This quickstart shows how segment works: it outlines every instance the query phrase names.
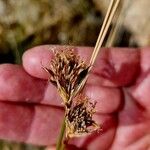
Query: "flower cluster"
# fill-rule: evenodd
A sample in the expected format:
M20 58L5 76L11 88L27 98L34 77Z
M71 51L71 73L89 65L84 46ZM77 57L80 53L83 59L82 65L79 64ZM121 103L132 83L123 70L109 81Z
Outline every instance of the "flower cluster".
M95 104L96 103L92 104L87 97L80 93L84 85L85 78L87 77L89 70L90 66L86 65L86 63L80 59L80 57L75 53L73 48L68 47L60 50L55 50L54 53L54 57L51 61L51 63L50 68L45 68L45 69L50 75L49 79L51 83L53 83L57 88L60 95L62 99L66 110L65 112L66 132L66 137L70 137L79 136L89 133L98 129L99 127L96 123L92 118L93 115L95 111L94 108L95 108Z
M91 103L87 97L83 95L78 95L77 97L73 99L73 100L71 108L67 110L66 115L66 127L67 129L66 136L70 138L71 137L77 136L81 136L92 132L98 129L99 129L99 127L97 123L92 119L93 115L95 112L95 107L96 103Z

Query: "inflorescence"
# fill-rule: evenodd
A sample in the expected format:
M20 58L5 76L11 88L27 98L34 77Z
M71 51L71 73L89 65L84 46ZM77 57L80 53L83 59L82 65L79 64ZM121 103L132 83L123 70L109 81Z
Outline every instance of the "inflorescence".
M76 54L73 48L69 47L59 50L54 50L54 57L51 61L51 64L49 68L44 68L49 74L49 79L51 83L52 83L56 86L61 97L62 98L65 109L65 113L66 133L66 137L68 138L77 136L81 136L92 132L99 129L99 125L93 120L93 115L95 112L95 107L96 103L92 103L90 102L88 97L81 93L82 91L84 79L87 77L90 66L89 66L82 60L81 60L80 56Z

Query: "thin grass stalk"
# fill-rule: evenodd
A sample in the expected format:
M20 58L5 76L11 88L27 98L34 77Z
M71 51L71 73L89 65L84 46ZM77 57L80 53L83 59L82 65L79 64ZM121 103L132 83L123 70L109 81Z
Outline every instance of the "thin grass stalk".
M92 56L91 56L89 65L91 66L88 71L89 73L92 68L97 56L102 45L105 37L107 33L108 29L113 18L115 12L119 4L119 2L122 0L111 0L111 1L108 8L106 15L104 19L104 21L99 34L96 44L93 51ZM88 76L90 74L87 74L85 78L82 82L81 86L80 87L80 92L81 90L85 86L86 80L87 82Z
M113 22L112 27L109 34L108 38L106 42L105 47L112 47L110 46L114 45L115 42L118 38L118 34L119 36L120 31L123 21L123 9L122 8L123 4L121 3L118 8L116 12L116 14L114 20L114 24Z
M103 43L105 37L107 33L112 20L116 10L119 4L120 0L112 0L110 3L106 16L104 20L104 22L101 29L98 39L96 43L96 45L92 54L90 61L90 65L93 66L94 63L101 47ZM91 66L90 70L92 68Z
M66 127L65 122L65 118L64 116L63 122L61 128L60 135L59 133L58 141L56 146L56 150L63 150L64 148L64 143L63 142L65 130Z
M94 50L91 57L90 62L91 66L92 65L95 58L94 59L95 55L99 52L97 50L99 46L100 40L101 42L101 37L103 33L103 32L105 29L105 27L106 25L110 14L113 6L114 4L114 0L110 0L112 1L110 3L105 17L100 31L96 44L94 48Z
M118 9L117 10L116 15L114 19L114 23L115 22L112 27L110 32L109 36L105 45L105 47L111 47L118 39L121 32L121 29L123 28L121 28L123 24L123 21L126 15L126 12L128 8L131 4L129 4L133 1L131 0L132 1L128 0L127 0L125 1L124 1L120 4Z
M99 34L97 41L95 46L90 60L90 64L89 65L91 66L88 71L89 73L90 71L92 68L98 54L102 45L104 40L107 33L112 20L116 10L119 4L119 2L122 0L111 0L111 1L108 8L104 21ZM83 81L82 82L80 89L83 89L88 78L88 74L89 75L88 73L87 75Z

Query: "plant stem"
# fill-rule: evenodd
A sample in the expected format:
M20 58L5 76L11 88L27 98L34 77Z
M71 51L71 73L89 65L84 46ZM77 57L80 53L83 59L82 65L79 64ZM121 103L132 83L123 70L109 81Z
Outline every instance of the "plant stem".
M62 144L61 150L65 150L65 146L66 145Z
M103 24L98 37L97 41L92 54L90 61L90 65L93 66L94 63L98 54L103 43L104 39L106 35L112 20L116 10L119 4L119 2L122 0L111 0L111 1L108 8ZM90 69L91 71L92 66Z
M63 123L62 124L60 133L58 139L56 147L56 150L63 150L64 148L64 143L63 142L65 130L66 126L65 122L65 118L64 116Z

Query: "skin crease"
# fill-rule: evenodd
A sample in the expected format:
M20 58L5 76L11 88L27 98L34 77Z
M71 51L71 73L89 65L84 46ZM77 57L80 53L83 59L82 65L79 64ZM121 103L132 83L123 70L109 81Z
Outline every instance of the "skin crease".
M149 101L150 93L149 91L150 87L150 48L132 49L134 48L103 48L101 51L91 72L86 86L83 92L93 101L97 101L95 120L101 125L102 129L99 133L94 133L90 135L70 140L69 144L67 148L69 150L116 150L150 150L150 99ZM41 66L49 66L52 56L51 49L55 47L56 49L65 48L60 46L50 46L46 45L44 46L39 46L26 51L23 56L23 66L8 64L1 64L0 67L0 132L0 138L2 139L25 142L40 145L49 145L46 150L51 150L56 149L51 147L55 145L56 139L59 132L61 122L63 117L63 111L61 101L54 86L47 82L48 76ZM93 48L87 47L75 47L76 51L88 64Z

